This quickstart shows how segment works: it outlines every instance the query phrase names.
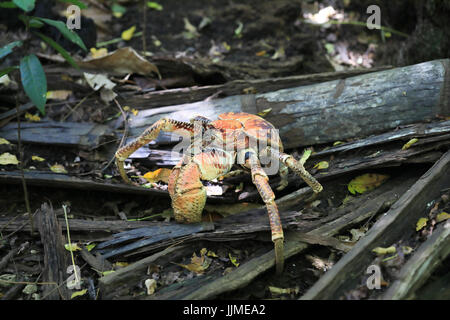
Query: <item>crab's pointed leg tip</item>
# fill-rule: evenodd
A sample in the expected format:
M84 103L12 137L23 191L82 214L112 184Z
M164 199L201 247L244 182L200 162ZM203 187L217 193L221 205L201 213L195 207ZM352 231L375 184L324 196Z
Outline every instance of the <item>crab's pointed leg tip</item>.
M284 267L284 247L283 238L279 238L279 239L274 240L275 257L276 269L276 274L278 275L282 274Z

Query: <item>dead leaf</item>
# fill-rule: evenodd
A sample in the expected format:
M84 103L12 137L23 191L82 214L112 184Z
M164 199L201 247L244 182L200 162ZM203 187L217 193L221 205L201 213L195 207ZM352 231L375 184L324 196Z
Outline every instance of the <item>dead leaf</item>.
M169 178L172 171L172 170L165 168L160 168L156 170L148 172L143 176L145 179L151 183L154 183L160 181L166 183L168 183Z
M83 290L73 292L70 299L73 299L79 296L82 296L86 294L87 293L87 289L83 289Z
M331 269L334 264L333 262L327 259L323 259L317 256L310 255L306 255L306 257L312 264L315 268L324 272L329 271L327 270Z
M414 138L410 140L405 144L403 145L402 150L405 150L409 148L415 143L419 141L417 138Z
M68 251L81 251L81 249L78 245L77 243L68 243L64 245L65 249Z
M30 121L34 122L38 122L42 120L41 119L38 115L33 115L28 112L25 113L25 118Z
M50 169L51 171L57 173L61 173L66 174L68 173L66 169L65 169L63 165L59 164L58 165L57 163L50 167Z
M294 294L298 294L299 292L299 288L281 288L272 286L268 286L268 288L272 295Z
M34 155L32 157L33 162L34 161L42 162L46 160L45 159L41 157Z
M283 59L287 56L285 56L285 51L284 47L279 47L275 52L271 58L271 59L275 60L279 59Z
M428 219L429 218L425 218L424 217L420 218L416 224L416 231L418 231L425 227L427 225Z
M122 32L121 37L123 40L128 41L132 38L134 33L136 29L136 26L133 26L128 29Z
M352 242L356 242L366 234L364 233L368 230L352 229L351 228L350 232L352 235L351 243Z
M402 246L401 248L404 255L407 255L412 253L414 249L412 247L406 246Z
M264 117L272 111L272 108L267 108L269 109L265 109L260 112L257 113L258 116L263 117Z
M150 75L153 72L157 74L161 78L159 71L156 65L151 63L141 56L132 48L128 47L120 48L99 58L94 58L86 59L83 61L77 61L77 63L80 67L95 70L102 70L112 74L123 75L131 73L134 73L146 76Z
M446 220L450 218L450 214L449 214L445 212L442 212L438 214L436 218L436 222L438 223Z
M318 163L313 167L319 170L326 169L329 167L329 163L326 161L322 161Z
M350 181L348 185L348 189L352 194L361 193L361 194L367 191L374 189L379 186L390 177L387 175L375 174L369 173L357 177Z
M151 295L155 292L157 285L157 283L155 279L148 279L145 281L145 285L147 289L147 295Z
M209 266L212 260L212 259L206 256L205 255L206 251L201 251L201 253L200 257L197 256L194 251L192 258L191 259L191 263L186 265L184 264L176 264L190 271L194 272L198 274L203 274L205 271Z
M52 100L66 100L72 93L72 91L70 90L55 90L53 91L48 91L46 95L47 99Z
M83 74L87 82L91 88L95 91L97 91L103 88L108 89L113 89L116 85L114 82L110 81L106 75L102 74L95 74L85 73Z
M185 39L189 40L200 36L195 26L192 25L188 19L187 17L183 18L184 23L184 27L185 31L182 34Z
M19 163L19 162L16 156L7 152L0 155L0 165L11 165L9 164L18 165Z
M392 246L387 248L379 247L377 247L371 251L379 255L383 255L392 253L396 253L396 249L395 246Z
M241 264L237 262L237 258L232 256L230 252L229 254L229 258L232 264L236 267L237 267Z

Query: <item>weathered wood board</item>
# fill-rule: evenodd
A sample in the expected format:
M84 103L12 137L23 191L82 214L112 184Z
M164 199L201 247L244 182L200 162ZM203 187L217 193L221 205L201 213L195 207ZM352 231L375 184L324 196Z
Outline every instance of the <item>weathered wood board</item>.
M48 121L39 121L41 122L21 123L21 139L22 143L31 143L52 145L59 146L69 146L90 149L96 148L100 144L104 138L109 138L109 140L116 140L113 130L107 126L93 123L64 122ZM8 124L0 129L0 137L4 138L12 142L17 142L17 122Z
M415 230L415 225L418 219L423 213L429 202L439 196L441 191L450 187L450 150L442 156L440 160L421 177L371 228L365 236L356 244L352 250L348 253L311 288L301 299L339 299L348 290L356 286L362 276L366 274L368 265L373 258L372 249L379 246L384 247L388 247L400 239L412 235Z
M350 138L361 137L395 128L402 125L434 119L438 115L450 115L450 59L432 61L410 66L361 75L348 78L254 95L240 95L207 101L143 110L131 118L130 133L133 137L139 134L147 127L163 117L168 117L182 121L187 121L199 114L215 120L219 114L226 112L246 112L255 114L270 108L272 110L265 118L280 130L280 134L286 148L325 143Z

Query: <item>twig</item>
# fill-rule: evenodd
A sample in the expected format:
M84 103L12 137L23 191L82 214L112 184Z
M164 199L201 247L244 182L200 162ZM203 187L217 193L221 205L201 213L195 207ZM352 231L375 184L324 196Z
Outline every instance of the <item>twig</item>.
M145 56L146 50L146 24L147 18L146 11L147 13L146 6L146 1L142 1L143 9L143 18L142 35L142 49Z
M24 195L25 203L29 218L29 222L31 227L31 236L33 236L34 230L33 218L32 217L30 205L28 195L27 187L24 175L23 164L23 152L21 142L21 135L20 122L19 107L16 98L17 122L17 139L18 143L19 159L20 159L19 164L19 169L21 173L21 178Z
M71 243L69 225L67 215L67 209L66 211L67 206L66 205L62 205L62 207L64 211L65 220L66 224L67 235L69 246L72 262L75 279L76 283L80 283L80 279L78 274L77 271L74 259L72 247L71 249Z
M118 147L118 149L123 145L125 140L128 133L128 128L127 119L126 115L124 111L116 99L114 99L114 101L122 114L124 121L124 132ZM102 172L106 170L111 164L114 160L115 156L113 156L104 168L101 170Z

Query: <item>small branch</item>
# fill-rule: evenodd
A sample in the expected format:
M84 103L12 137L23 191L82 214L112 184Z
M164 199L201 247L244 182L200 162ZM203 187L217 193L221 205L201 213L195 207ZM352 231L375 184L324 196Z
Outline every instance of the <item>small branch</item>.
M20 120L20 115L18 103L16 101L17 119L17 137L19 156L19 168L21 173L21 177L22 185L24 193L24 198L27 212L28 212L30 227L31 225L31 236L33 236L34 231L34 227L32 215L29 200L27 187L24 175L23 164L23 152L21 142Z

